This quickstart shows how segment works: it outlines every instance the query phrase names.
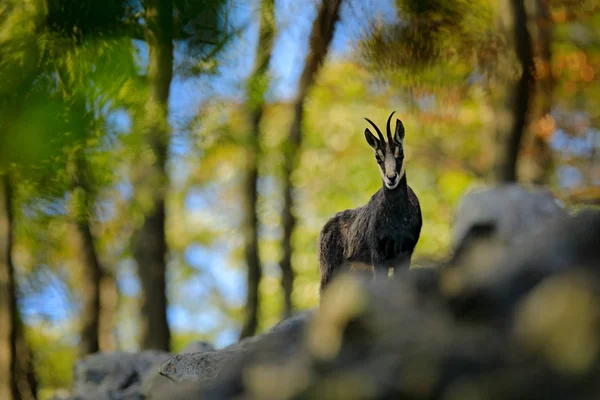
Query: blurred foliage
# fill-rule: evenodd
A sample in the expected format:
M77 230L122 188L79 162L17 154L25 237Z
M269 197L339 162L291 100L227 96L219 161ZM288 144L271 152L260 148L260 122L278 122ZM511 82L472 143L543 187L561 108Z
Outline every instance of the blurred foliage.
M375 160L364 139L364 115L384 125L389 109L397 108L400 99L392 95L392 89L382 90L374 86L369 71L354 62L337 62L326 65L307 102L304 126L305 141L298 175L293 177L300 206L296 212L299 217L299 225L294 236L294 265L297 275L294 296L295 304L300 308L316 306L318 299L317 237L326 220L338 211L363 205L382 186ZM408 181L420 198L425 223L415 258L434 257L447 253L449 243L448 227L453 207L465 189L478 181L477 170L469 165L476 159L485 165L485 153L480 134L484 122L481 116L477 89L463 94L461 114L447 114L443 119L437 112L416 114L412 108L398 110L407 130L406 151ZM239 218L235 218L239 186L236 164L244 146L247 122L241 116L241 107L236 103L217 101L204 106L197 124L198 150L204 157L190 178L193 185L204 186L218 181L218 202L210 205L216 219L215 224L206 224L204 228L227 226L224 231L213 229L212 237L228 237L230 243L239 243ZM278 214L281 204L278 192L286 125L290 123L292 111L287 103L271 103L265 111L262 148L265 162L261 165L261 188L259 202L261 225L261 256L265 265L275 264L281 254L278 245L280 236ZM276 321L280 295L277 271L268 270L261 287L265 301L265 327ZM241 248L232 253L234 263L241 262ZM461 125L461 135L454 135L453 128ZM434 161L438 167L430 168Z
M600 71L600 5L592 1L566 1L551 2L551 17L555 25L552 47L553 54L552 63L549 69L539 68L541 73L551 73L555 83L554 94L552 98L553 108L551 115L533 124L530 128L533 134L542 136L550 143L559 164L553 177L553 183L568 202L579 201L597 203L596 189L600 184L600 164L598 157L600 142L600 132L598 128L600 117L598 100L600 95L599 75Z
M64 337L62 332L52 332L37 326L31 326L27 333L28 341L35 351L34 359L34 363L36 375L42 388L63 388L68 387L72 380L73 376L73 366L77 358L77 349ZM41 397L46 397L42 390Z
M497 63L498 51L506 50L502 43L501 37L494 28L494 18L497 2L486 0L469 1L421 0L397 0L396 4L399 14L399 20L391 24L376 23L360 46L362 58L372 70L387 73L400 70L409 72L405 78L417 82L429 82L433 80L440 85L455 85L458 81L466 79L476 65L483 70L491 70ZM441 64L444 66L443 72L435 67Z

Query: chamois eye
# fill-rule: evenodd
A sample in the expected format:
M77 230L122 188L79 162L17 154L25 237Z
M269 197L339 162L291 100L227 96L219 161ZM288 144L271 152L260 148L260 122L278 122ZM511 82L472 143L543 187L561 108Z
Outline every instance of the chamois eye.
M376 157L376 161L378 164L382 164L383 162L383 161L380 157Z

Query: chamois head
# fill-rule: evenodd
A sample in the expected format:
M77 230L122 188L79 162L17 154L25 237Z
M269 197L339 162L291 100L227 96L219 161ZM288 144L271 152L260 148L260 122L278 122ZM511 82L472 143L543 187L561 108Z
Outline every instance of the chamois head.
M374 128L378 134L378 139L371 133L369 129L365 129L365 137L369 145L374 149L376 158L384 184L389 189L395 189L403 177L405 172L403 142L405 134L405 130L401 121L397 118L394 134L392 135L390 124L392 116L396 112L392 112L387 121L387 136L388 142L386 143L382 134L378 127L369 119L365 118Z

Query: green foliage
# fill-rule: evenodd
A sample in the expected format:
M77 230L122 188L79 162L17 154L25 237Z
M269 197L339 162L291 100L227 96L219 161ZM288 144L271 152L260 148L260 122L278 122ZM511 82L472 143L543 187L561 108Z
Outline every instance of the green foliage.
M29 327L26 334L30 347L35 349L34 356L34 363L36 376L42 388L61 388L68 389L71 385L73 377L73 366L77 358L77 352L75 346L63 337L61 332L54 332L41 326Z
M91 35L111 35L115 31L122 27L122 20L125 15L126 2L119 0L98 1L96 0L46 0L46 19L45 24L53 31L64 37L70 37L76 40L79 38Z
M0 126L3 132L0 138L0 159L6 168L7 162L29 167L42 164L47 171L48 163L56 164L57 159L66 156L65 148L82 145L82 140L90 138L88 110L99 114L109 100L113 106L128 102L128 93L122 89L132 85L136 72L130 41L112 37L101 39L85 36L107 28L107 19L117 20L121 15L108 15L110 7L95 17L87 14L79 19L74 12L78 10L93 11L94 7L84 7L84 3L78 3L83 9L65 7L64 3L53 1L46 7L33 1L7 8L13 11L3 20L0 50L10 56L0 60L0 75L14 78L0 82ZM78 28L75 24L84 22L87 28ZM58 17L61 10L65 13L63 20ZM90 6L99 2L89 2Z
M205 341L210 342L214 340L214 337L201 334L194 332L178 332L173 335L171 342L172 351L175 353L181 352L186 346L195 341Z
M432 78L438 84L451 84L456 81L451 78L462 69L457 78L463 81L476 67L489 68L495 64L500 38L493 30L494 14L494 3L487 0L468 1L464 0L456 1L434 0L396 0L400 20L392 23L377 23L364 38L359 48L363 60L370 68L385 73L405 71L410 78L419 82L430 82ZM440 80L440 74L443 70L443 76Z
M218 56L235 37L240 33L242 28L232 29L229 20L230 7L237 3L224 0L174 0L174 36L180 43L185 56L177 71L183 76L196 76L200 74L211 74L216 72L218 68Z
M479 135L485 126L485 103L478 101L480 94L476 89L450 93L465 106L461 114L446 109L444 96L427 111L398 107L414 96L413 92L405 92L403 97L392 97L391 89L382 90L374 85L374 76L352 61L326 64L307 101L303 126L305 138L298 174L293 176L299 208L295 211L299 218L299 224L293 238L294 249L293 262L296 274L294 301L299 308L314 307L318 301L317 237L324 223L337 212L365 204L382 185L372 152L364 140L365 117L384 123L391 110L396 109L407 130L406 142L407 174L410 184L419 196L424 214L423 234L416 250L415 259L438 257L448 251L451 211L466 188L479 181L476 175L487 165L470 165L477 159L485 160L485 140ZM243 161L239 159L245 140L247 121L240 117L238 104L216 101L205 106L198 118L197 138L202 157L197 174L191 174L189 185L209 185L217 181L219 203L212 205L216 222L198 226L199 230L211 230L213 237L228 235L230 243L241 245L236 229L240 222L234 211L239 195L237 184ZM261 287L263 310L261 325L263 329L275 323L281 309L281 293L278 271L268 266L276 266L280 255L278 232L281 182L282 149L285 144L285 128L291 121L292 111L288 104L267 104L263 125L261 179L265 184L259 194L259 214L261 222L260 256L267 267ZM237 246L232 253L231 264L241 267L241 249ZM460 136L454 132L456 126L462 127ZM228 226L224 231L209 227Z
M131 39L143 39L142 6L138 1L0 0L0 173L9 170L15 182L16 240L14 256L22 280L37 281L43 269L51 270L69 290L68 303L78 304L82 273L71 214L89 216L101 261L117 274L122 290L117 318L120 348L135 350L140 298L127 274L133 269L129 241L153 195L154 185L132 195L130 184L148 172L141 161L154 157L142 132L148 83L136 64L136 50ZM400 23L374 25L357 50L360 62L332 57L324 66L305 104L303 149L297 174L293 176L299 224L293 238L296 279L293 298L296 308L314 307L318 301L317 237L321 228L334 213L365 204L382 185L372 152L364 140L365 116L382 125L393 109L406 127L407 178L420 199L424 217L422 235L416 249L415 262L447 255L453 208L465 189L489 179L494 138L493 103L489 100L502 85L500 80L475 81L472 77L511 65L495 26L496 3L490 1L398 0ZM167 194L170 300L195 315L209 310L216 322L193 331L174 332L172 340L175 352L194 340L213 340L242 321L243 304L228 299L221 281L243 270L240 193L250 129L246 109L270 89L268 77L247 83L251 92L245 104L236 99L212 97L203 104L190 128L191 150L173 155L169 168L175 179ZM551 75L556 79L553 104L571 113L584 111L595 126L599 121L600 16L592 2L579 2L576 8L562 1L553 4L554 33ZM286 137L293 113L288 103L275 101L266 105L261 128L259 198L260 252L266 271L260 287L262 306L260 329L266 329L278 321L282 308L282 293L277 263L281 255L281 183ZM237 32L228 27L229 4L222 0L175 0L174 33L180 63L175 73L185 77L217 70L216 56ZM37 373L44 389L70 386L76 343L76 320L68 320L60 329L37 325L29 326L28 337L35 354ZM124 112L134 125L123 135L110 129L109 119L114 111ZM185 254L192 246L226 255L223 261L209 257L196 266ZM74 160L78 156L84 157L83 186L73 191ZM201 198L202 207L191 209L186 205L191 194ZM560 125L576 138L578 126ZM40 291L49 289L39 282L31 286Z

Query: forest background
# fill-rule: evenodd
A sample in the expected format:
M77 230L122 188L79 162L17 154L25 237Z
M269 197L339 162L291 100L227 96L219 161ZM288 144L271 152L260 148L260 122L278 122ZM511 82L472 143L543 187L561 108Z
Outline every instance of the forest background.
M453 208L466 190L481 184L513 182L545 184L570 208L600 203L600 76L600 6L591 0L276 0L3 0L0 6L0 376L0 398L19 399L46 398L71 384L75 359L97 351L156 349L177 351L193 340L207 340L219 348L264 330L291 313L318 304L317 238L322 225L336 212L364 204L381 185L373 155L363 136L367 116L381 126L393 110L407 128L405 147L408 182L420 198L424 222L413 265L448 256Z

